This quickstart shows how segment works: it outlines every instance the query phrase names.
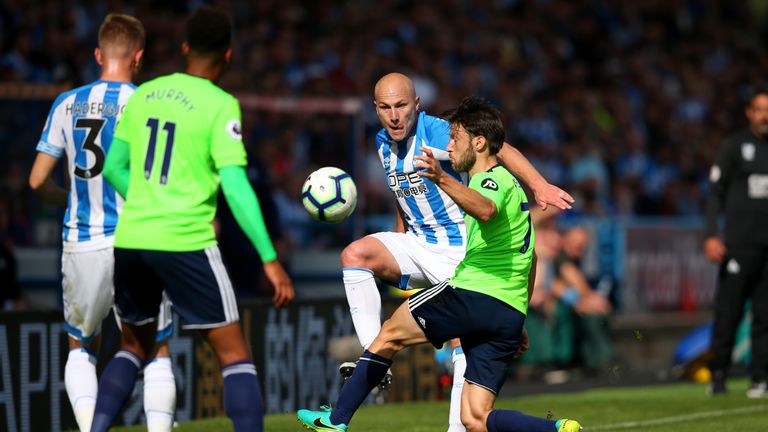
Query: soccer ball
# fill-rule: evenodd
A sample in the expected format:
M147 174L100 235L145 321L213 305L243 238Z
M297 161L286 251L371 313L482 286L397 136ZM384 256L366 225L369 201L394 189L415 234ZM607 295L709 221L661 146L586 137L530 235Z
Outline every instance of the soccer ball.
M335 223L344 220L354 211L357 201L357 191L356 186L350 175L337 167L324 167L315 171L308 176L302 187L302 203L309 214L316 220L327 223Z

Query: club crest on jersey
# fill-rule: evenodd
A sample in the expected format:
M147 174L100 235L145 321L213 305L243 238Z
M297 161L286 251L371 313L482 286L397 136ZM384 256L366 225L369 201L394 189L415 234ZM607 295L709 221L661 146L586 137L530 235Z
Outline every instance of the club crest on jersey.
M498 191L498 186L492 179L488 178L484 180L483 180L481 184L481 187L487 189L495 191Z
M721 177L722 173L720 167L716 165L713 165L710 170L709 178L710 182L714 183L718 182Z
M226 125L226 130L229 135L232 139L238 140L242 140L242 134L241 123L239 119L234 119L229 121Z
M741 150L742 156L745 161L752 161L754 160L755 152L755 145L752 143L743 143L741 146Z

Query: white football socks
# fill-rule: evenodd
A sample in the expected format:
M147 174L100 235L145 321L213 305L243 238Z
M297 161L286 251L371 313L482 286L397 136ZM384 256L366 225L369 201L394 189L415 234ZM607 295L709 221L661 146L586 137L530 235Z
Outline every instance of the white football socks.
M378 334L381 328L381 299L372 270L357 268L344 268L343 273L343 280L353 322L359 341L365 350L369 347Z
M65 367L65 377L64 375L65 386L75 417L76 421L81 432L89 432L91 428L95 407L98 388L98 384L96 372L96 358L88 353L84 348L77 348L70 351L68 357Z
M461 421L461 397L464 384L464 375L466 368L466 359L461 347L456 347L453 352L452 359L454 369L453 372L453 384L451 392L451 397L449 413L449 425L448 432L465 432L466 430Z
M173 419L176 407L176 388L172 368L171 357L158 357L145 366L144 371L144 406L148 431L151 432L171 432L173 425Z

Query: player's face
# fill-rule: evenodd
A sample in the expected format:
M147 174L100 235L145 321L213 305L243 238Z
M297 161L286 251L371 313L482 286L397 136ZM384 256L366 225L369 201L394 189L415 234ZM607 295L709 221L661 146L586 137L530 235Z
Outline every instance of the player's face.
M419 98L406 91L401 92L390 92L386 94L376 95L375 104L377 115L382 125L392 139L399 141L407 137L416 122L418 110L418 104Z
M750 124L750 129L757 135L764 137L768 136L768 95L761 94L754 97L750 105L747 107L746 114Z
M470 170L476 162L476 155L472 143L472 137L462 125L451 125L449 143L446 149L449 153L452 166L457 172L465 172Z

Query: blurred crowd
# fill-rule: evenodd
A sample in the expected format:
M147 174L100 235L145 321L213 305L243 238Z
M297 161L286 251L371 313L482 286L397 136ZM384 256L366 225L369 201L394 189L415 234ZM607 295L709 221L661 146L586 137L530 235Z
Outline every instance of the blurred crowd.
M681 216L702 214L709 166L723 137L742 123L745 99L751 87L764 78L768 63L763 42L768 34L768 1L686 0L476 0L414 1L392 0L259 0L212 1L233 13L237 29L233 65L221 85L232 92L277 96L358 96L370 101L374 82L385 72L401 71L413 77L424 108L436 114L452 107L466 94L479 94L498 104L507 122L507 141L520 148L549 181L563 187L578 199L574 214L602 216L654 215ZM97 79L98 69L93 59L97 26L106 13L114 10L134 14L145 24L148 33L145 63L139 82L182 68L178 45L183 38L183 15L203 1L0 0L0 81L82 84ZM307 171L328 164L349 168L349 120L339 116L278 114L246 109L244 113L249 148L262 165L278 212L289 227L307 218L298 205L299 187ZM379 128L371 104L365 103L366 153L359 183L366 197L366 214L392 213L393 207L372 151L372 135ZM4 146L12 144L23 161L32 153L45 115L28 121L27 139L20 143L4 124L0 131ZM0 161L0 186L9 190L22 170L7 157ZM288 241L298 244L307 241L288 229Z

